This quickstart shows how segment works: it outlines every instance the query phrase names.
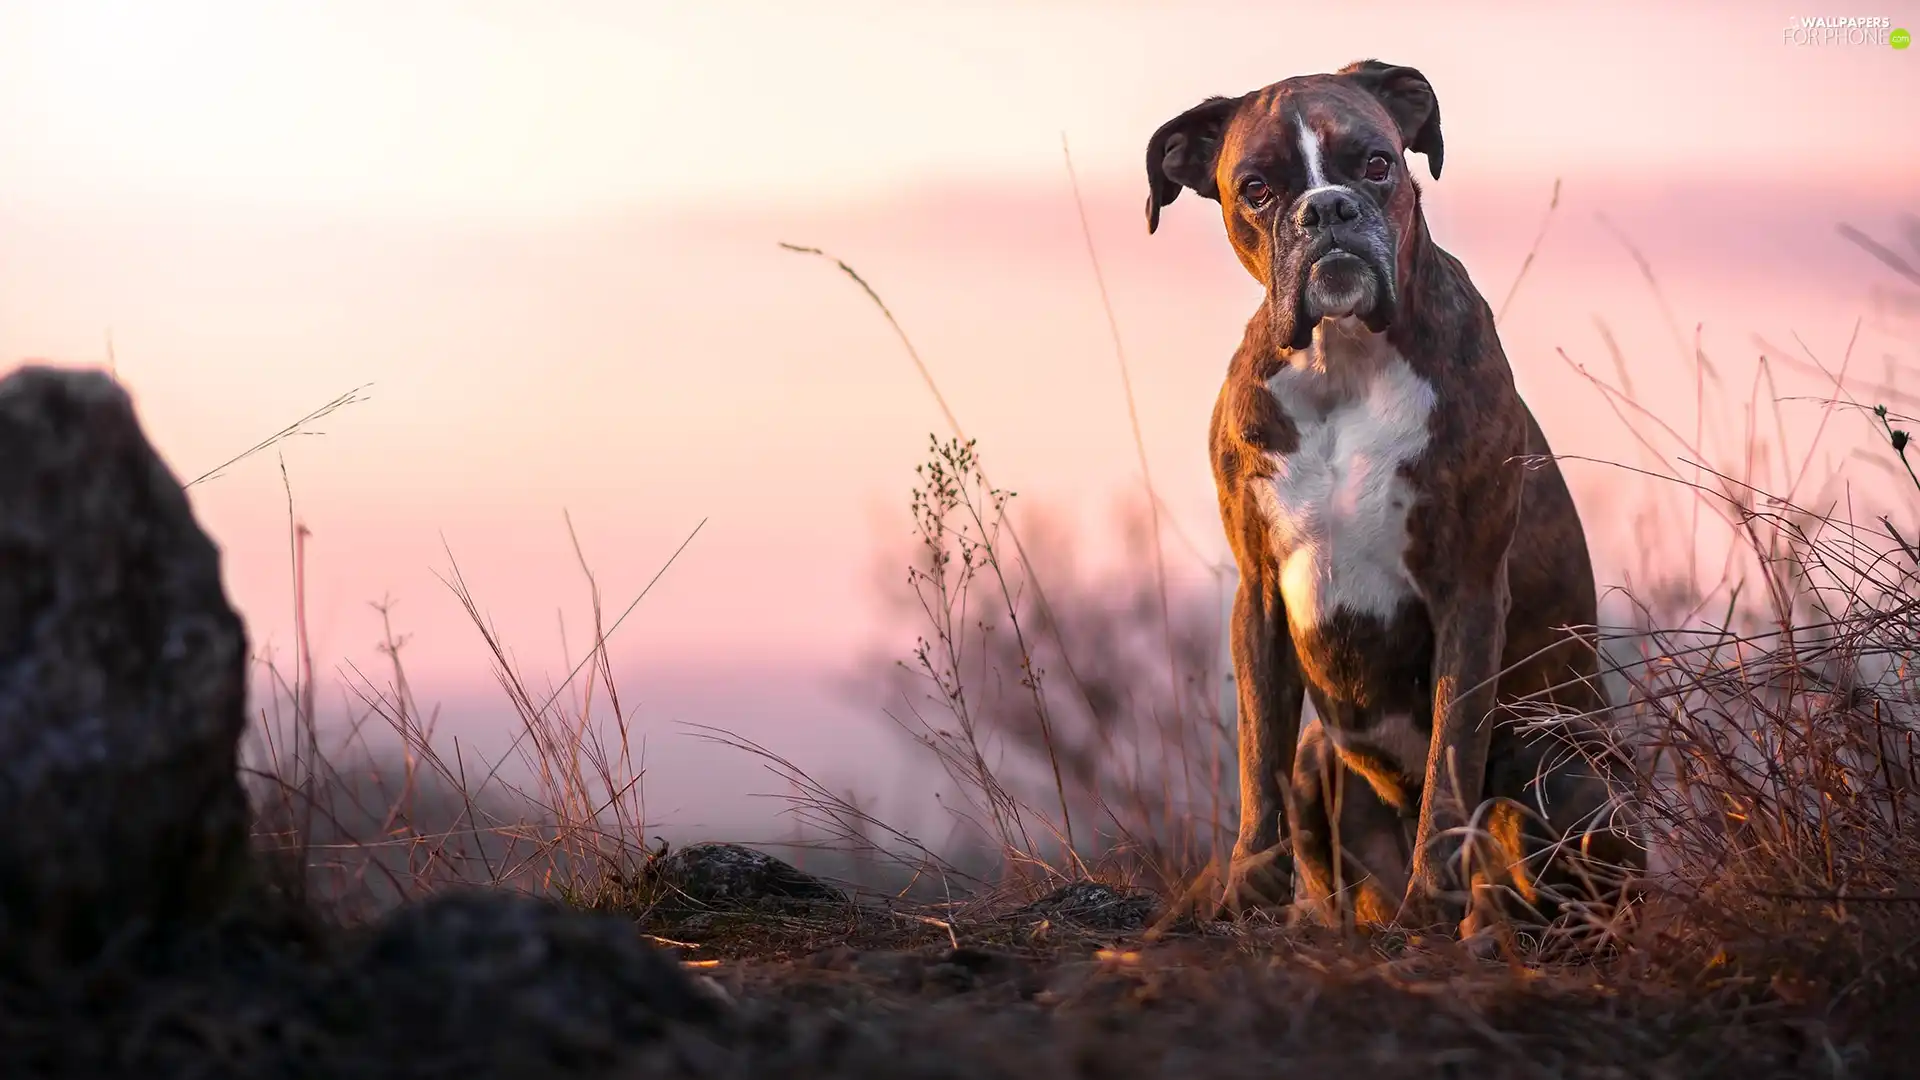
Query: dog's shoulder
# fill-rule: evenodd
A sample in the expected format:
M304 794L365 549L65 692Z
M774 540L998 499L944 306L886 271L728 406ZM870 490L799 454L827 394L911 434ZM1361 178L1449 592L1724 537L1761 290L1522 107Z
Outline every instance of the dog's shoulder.
M1265 383L1279 364L1264 306L1250 319L1243 339L1230 362L1213 410L1209 432L1209 453L1224 530L1243 576L1257 577L1271 560L1261 554L1272 550L1267 534L1270 524L1257 509L1258 501L1251 486L1273 472L1273 452L1290 452L1298 443L1298 433Z
M1299 438L1292 424L1266 386L1280 363L1272 341L1271 325L1263 308L1250 319L1242 340L1233 357L1215 403L1210 426L1210 458L1223 495L1242 479L1262 472L1266 453L1289 453Z

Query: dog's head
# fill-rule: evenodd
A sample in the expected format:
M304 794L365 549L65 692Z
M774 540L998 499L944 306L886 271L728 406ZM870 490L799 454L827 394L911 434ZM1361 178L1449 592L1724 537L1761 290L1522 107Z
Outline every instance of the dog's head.
M1320 319L1355 316L1377 333L1393 320L1403 272L1402 255L1419 219L1418 190L1404 158L1407 150L1423 154L1435 179L1440 175L1443 154L1437 98L1427 80L1416 70L1368 59L1331 74L1294 77L1236 98L1212 98L1166 123L1150 139L1146 159L1150 188L1147 210L1149 232L1157 227L1160 210L1187 188L1220 203L1229 238L1245 268L1267 288L1267 307L1277 342L1290 348L1306 348Z

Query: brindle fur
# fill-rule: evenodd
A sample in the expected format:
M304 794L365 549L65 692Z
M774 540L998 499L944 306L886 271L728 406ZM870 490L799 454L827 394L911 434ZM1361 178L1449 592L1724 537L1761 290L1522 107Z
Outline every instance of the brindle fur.
M1344 612L1314 632L1290 629L1279 583L1279 560L1254 491L1272 473L1268 455L1294 452L1299 434L1266 383L1310 336L1301 273L1270 223L1235 198L1235 170L1252 160L1271 173L1298 171L1295 131L1306 123L1333 149L1372 137L1423 154L1437 179L1442 153L1437 102L1423 75L1370 60L1331 74L1292 78L1238 98L1212 98L1157 131L1149 148L1149 228L1183 188L1220 201L1235 254L1269 290L1230 366L1213 414L1209 441L1222 518L1241 575L1230 626L1238 693L1241 820L1223 911L1301 900L1300 910L1323 918L1426 926L1457 923L1464 934L1495 914L1555 910L1538 886L1577 887L1594 864L1643 869L1641 848L1618 831L1592 831L1573 838L1586 858L1557 856L1540 877L1543 850L1614 802L1619 779L1598 725L1569 727L1588 753L1567 754L1566 736L1524 735L1513 722L1516 703L1597 717L1609 715L1592 642L1581 635L1597 618L1592 569L1578 513L1540 427L1517 392L1488 307L1461 264L1431 240L1410 173L1370 210L1384 217L1394 242L1390 297L1366 320L1436 393L1425 451L1401 471L1418 494L1409 516L1405 564L1419 594L1388 619ZM1388 713L1409 713L1428 751L1421 775L1407 775L1367 747L1367 734ZM1460 879L1456 828L1480 807L1471 879ZM1318 718L1301 731L1303 699L1311 696ZM1338 727L1346 749L1335 747L1324 725Z

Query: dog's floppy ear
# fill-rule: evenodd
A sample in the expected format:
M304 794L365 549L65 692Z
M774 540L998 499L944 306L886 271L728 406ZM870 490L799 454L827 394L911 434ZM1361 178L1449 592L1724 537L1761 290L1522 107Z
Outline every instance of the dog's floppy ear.
M1176 199L1184 186L1207 198L1218 200L1215 168L1226 128L1242 99L1215 96L1164 124L1152 135L1146 153L1146 166L1150 191L1146 209L1149 233L1157 228L1160 208Z
M1441 172L1443 156L1440 116L1436 95L1427 79L1415 68L1387 64L1377 60L1363 60L1341 69L1339 74L1348 76L1378 99L1397 123L1405 146L1427 158L1431 175L1437 180Z

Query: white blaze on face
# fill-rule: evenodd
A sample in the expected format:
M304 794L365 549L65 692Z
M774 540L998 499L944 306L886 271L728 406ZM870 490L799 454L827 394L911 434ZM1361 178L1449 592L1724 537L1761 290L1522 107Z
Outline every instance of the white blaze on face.
M1331 189L1353 191L1348 185L1331 183L1324 172L1324 147L1320 136L1302 117L1295 120L1299 130L1298 143L1307 183L1305 188L1293 203L1296 207L1304 200L1320 192Z
M1408 518L1415 494L1399 470L1425 452L1429 438L1428 420L1435 403L1435 390L1396 353L1391 353L1331 402L1325 397L1335 373L1308 366L1285 366L1267 385L1296 428L1300 442L1291 454L1268 454L1274 473L1258 490L1262 508L1272 527L1288 621L1300 630L1321 626L1340 610L1388 619L1417 590L1405 563Z
M1302 158L1306 170L1308 190L1314 190L1328 186L1324 173L1322 161L1322 148L1318 134L1302 118L1299 122L1299 139Z

